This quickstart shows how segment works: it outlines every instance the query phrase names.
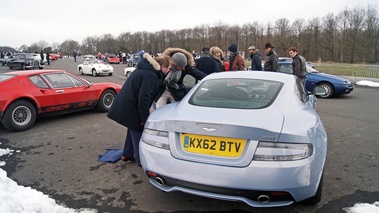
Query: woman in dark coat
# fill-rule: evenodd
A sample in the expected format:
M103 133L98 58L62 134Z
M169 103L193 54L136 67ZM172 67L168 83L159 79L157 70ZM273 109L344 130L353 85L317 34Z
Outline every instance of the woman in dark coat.
M160 56L153 58L147 53L145 53L130 76L126 81L111 107L107 115L109 118L128 128L127 133L122 160L127 161L135 161L140 164L139 151L139 141L142 135L145 123L150 113L150 108L156 95L158 89L163 83L164 76L169 70L171 68L172 62L171 58L167 56Z
M214 60L215 60L219 70L222 72L223 71L225 71L224 60L223 56L221 55L223 55L223 51L218 47L217 46L213 46L212 48L211 46L210 53L211 55Z

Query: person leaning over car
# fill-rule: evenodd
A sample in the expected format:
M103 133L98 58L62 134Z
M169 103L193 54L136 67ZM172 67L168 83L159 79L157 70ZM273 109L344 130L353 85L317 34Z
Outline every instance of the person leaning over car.
M243 57L239 54L237 50L237 45L235 44L233 44L228 47L229 55L230 71L240 71L245 70L245 63Z
M170 94L174 99L175 102L181 100L187 93L186 89L183 82L184 81L184 77L188 74L195 78L196 80L200 80L204 78L206 74L198 70L195 66L194 59L192 55L184 49L178 48L168 48L161 54L164 55L171 56L174 64L170 70L172 76L175 71L175 75L170 78L172 81L166 81L164 85L162 85L156 97L157 104L157 108L167 104L164 100L159 100L165 92L165 90L167 94L166 88Z
M276 53L273 49L274 47L270 44L272 43L266 43L265 46L265 52L267 57L264 64L264 71L271 71L275 72L278 71L278 57Z
M297 76L301 81L304 84L306 77L306 61L304 57L298 54L297 48L295 47L290 47L289 50L289 54L290 56L293 60L292 65L293 75Z
M122 87L120 93L116 96L115 100L106 116L129 129L127 131L123 154L121 159L124 161L134 161L140 165L139 150L139 143L144 127L144 125L150 113L150 108L154 100L154 98L161 84L163 84L164 75L168 73L172 65L172 60L170 57L163 55L153 58L147 53L145 53L130 76L126 81Z
M210 48L210 53L212 57L216 62L216 64L218 68L221 72L224 71L225 71L224 60L223 56L221 55L223 55L223 51L218 47L216 46L214 46Z
M248 49L250 53L251 65L251 70L256 70L261 71L262 69L262 63L260 55L258 49L255 48L255 46L250 46Z

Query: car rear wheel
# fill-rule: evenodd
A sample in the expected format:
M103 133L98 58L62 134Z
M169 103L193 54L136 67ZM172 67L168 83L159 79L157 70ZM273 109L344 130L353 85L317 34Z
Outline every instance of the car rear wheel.
M326 92L325 95L320 96L320 97L325 98L329 98L333 96L334 94L334 90L333 86L329 83L321 83L317 86L324 88Z
M95 69L92 70L92 74L95 78L97 75L97 73Z
M323 174L320 180L319 185L317 189L316 194L314 196L302 201L301 202L301 203L309 205L314 205L320 202L322 197L323 180Z
M116 93L112 90L108 89L103 92L98 102L98 107L97 105L98 110L102 112L108 112L113 103L116 97Z
M17 100L9 105L6 110L3 117L2 122L3 126L7 129L11 131L23 131L29 129L34 125L36 118L36 111L33 105L29 102L25 100Z
M80 66L79 70L79 74L81 75L85 74L83 72L83 70Z

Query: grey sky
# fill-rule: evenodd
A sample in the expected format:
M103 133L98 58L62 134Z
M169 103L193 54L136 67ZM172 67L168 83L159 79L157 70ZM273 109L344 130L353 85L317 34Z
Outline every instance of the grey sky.
M306 1L292 0L281 1L223 0L191 0L187 1L175 0L112 0L108 1L100 0L66 0L62 1L52 0L13 0L1 2L0 13L0 46L19 47L24 44L28 45L43 40L50 44L54 42L62 43L65 39L73 39L80 43L88 36L100 36L108 33L117 36L123 32L132 32L141 31L156 32L164 29L175 30L185 28L192 28L198 25L205 24L212 25L220 21L227 24L236 24L241 25L245 23L257 21L265 25L269 20L273 23L280 18L287 18L291 23L298 18L308 19L318 17L322 17L329 13L337 14L347 7L351 9L358 6L365 8L370 4L378 8L379 0L310 0Z

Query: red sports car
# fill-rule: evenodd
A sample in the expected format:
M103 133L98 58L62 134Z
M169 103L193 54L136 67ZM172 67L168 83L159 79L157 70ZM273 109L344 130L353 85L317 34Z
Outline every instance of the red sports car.
M110 108L116 96L121 91L121 85L113 83L91 83L84 79L69 73L63 70L32 70L28 71L20 71L0 73L0 119L4 127L11 131L21 131L29 129L34 125L37 116L62 114L80 110L96 108L100 111L107 112Z
M105 61L109 63L115 63L120 64L120 59L117 55L113 54L110 54L109 56L105 58Z
M50 54L50 59L53 60L58 60L59 56L58 54L50 53L49 56Z

